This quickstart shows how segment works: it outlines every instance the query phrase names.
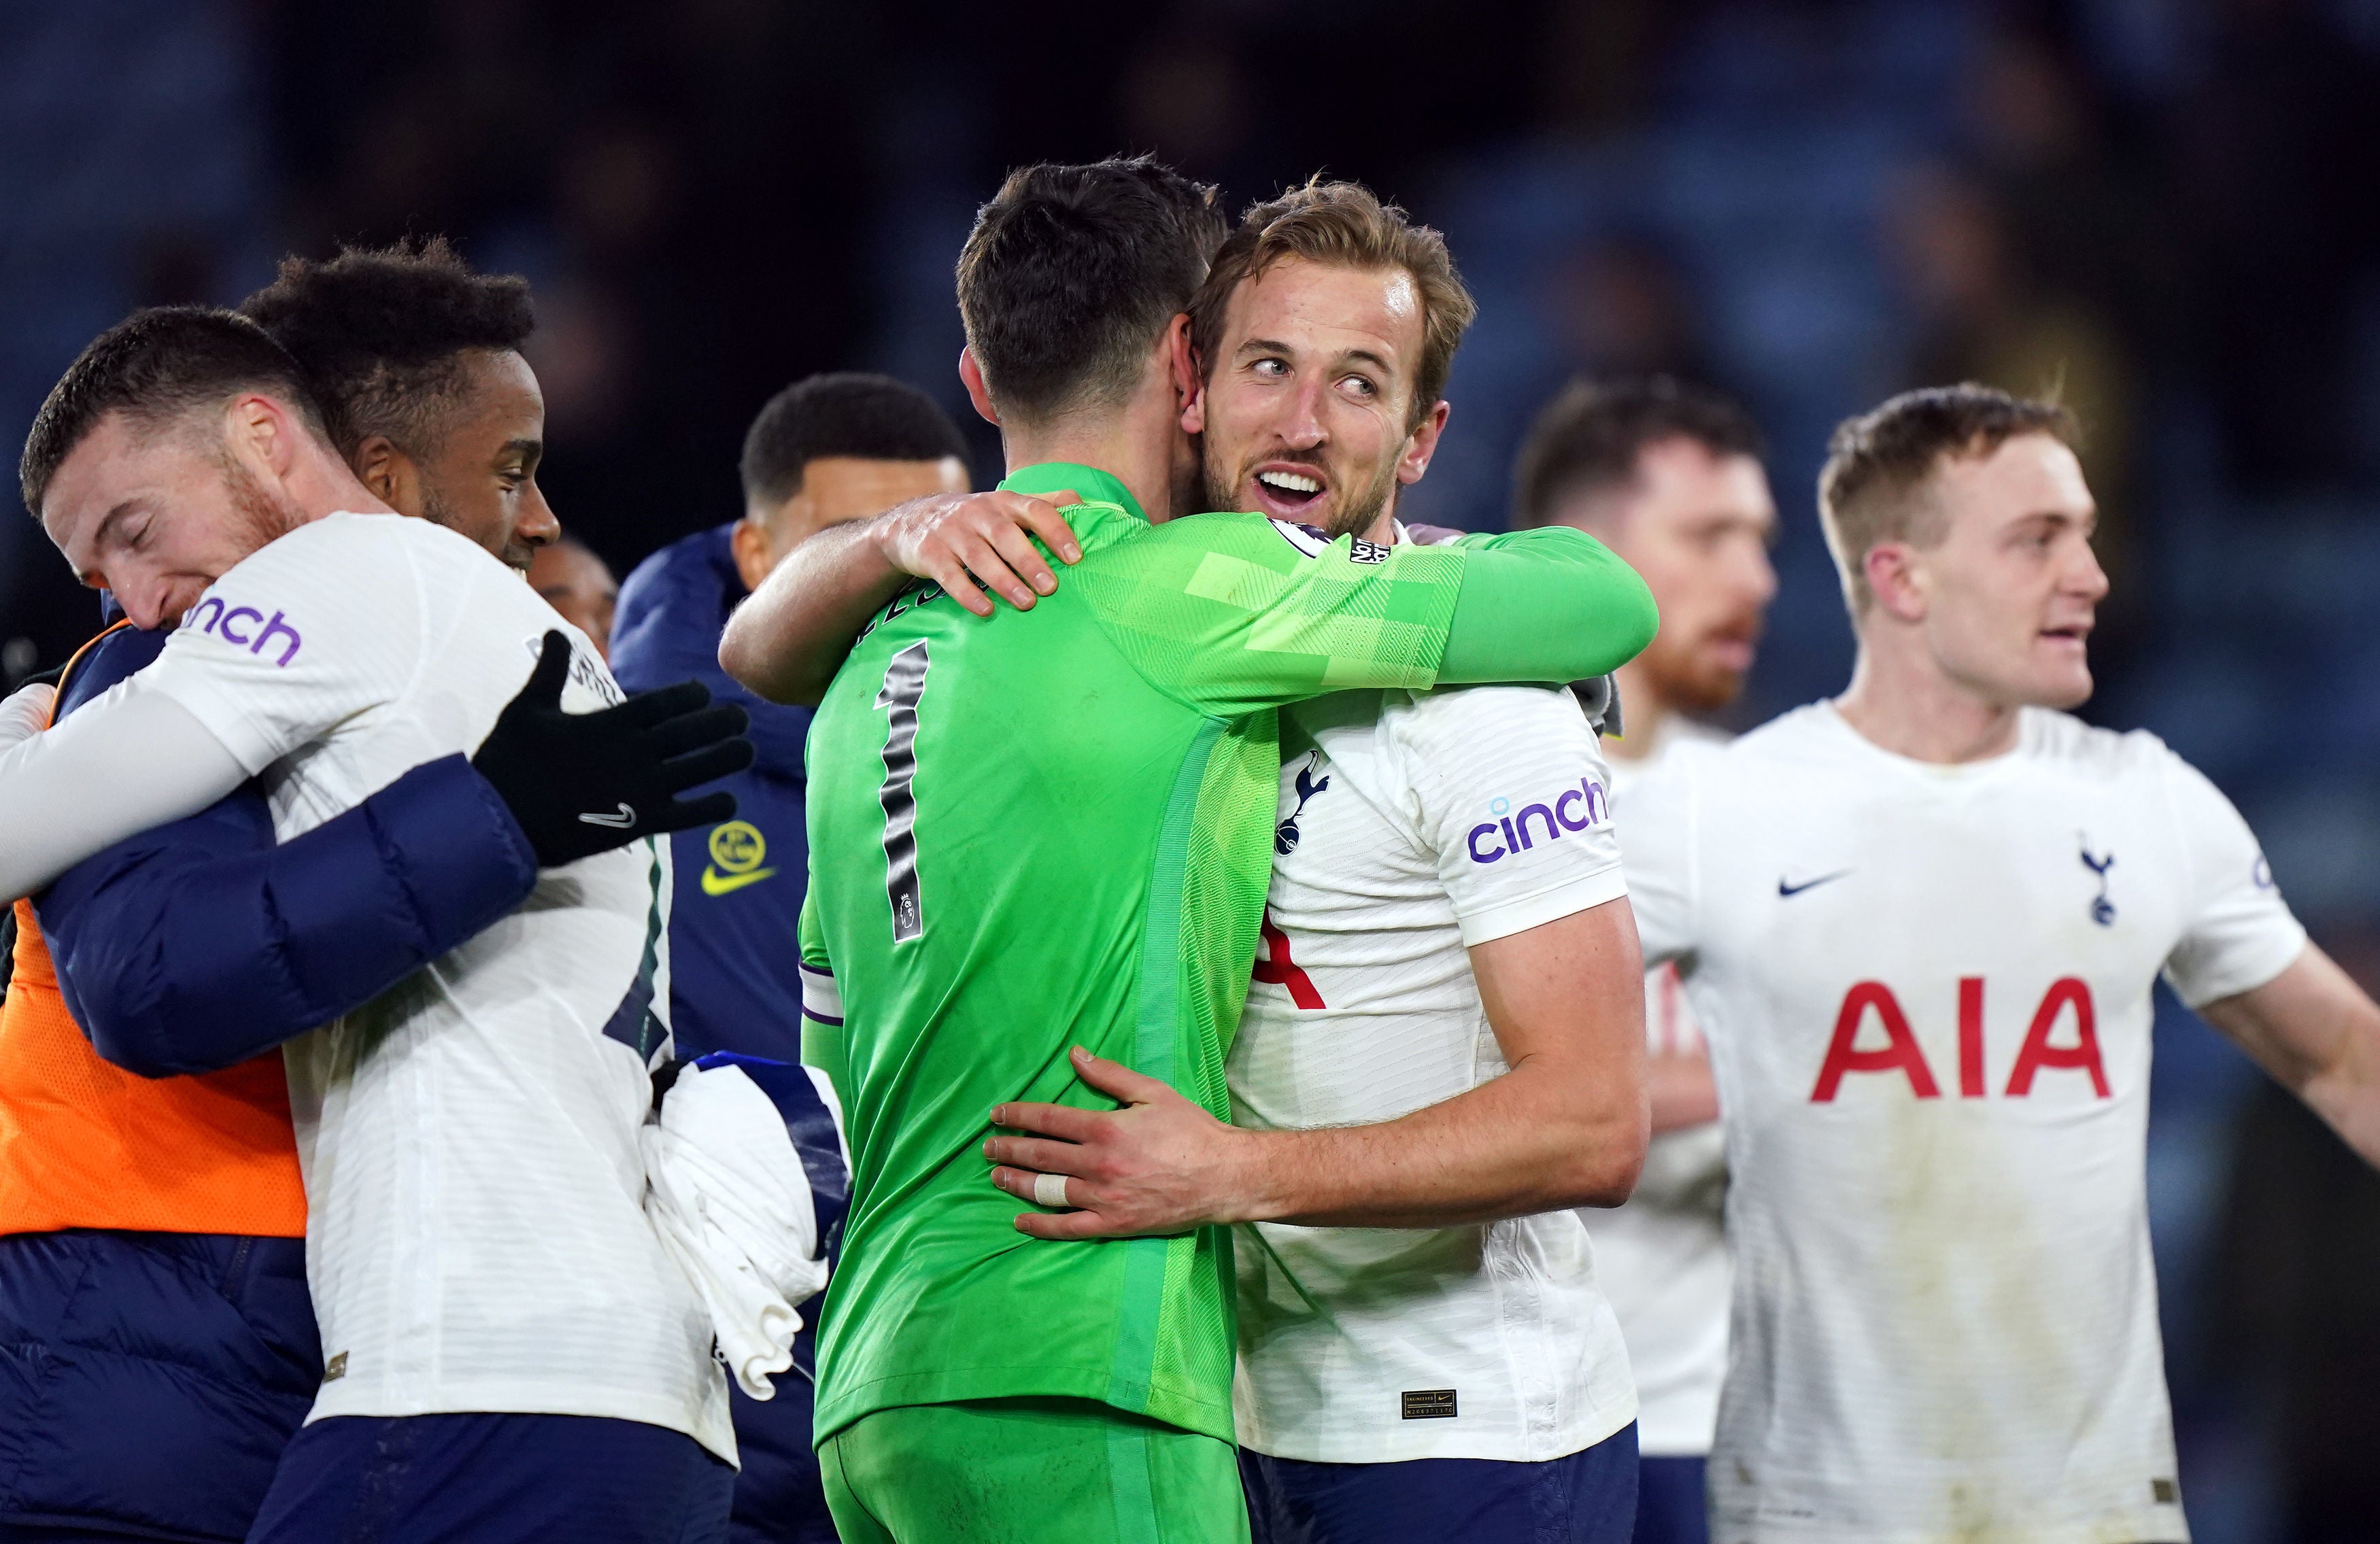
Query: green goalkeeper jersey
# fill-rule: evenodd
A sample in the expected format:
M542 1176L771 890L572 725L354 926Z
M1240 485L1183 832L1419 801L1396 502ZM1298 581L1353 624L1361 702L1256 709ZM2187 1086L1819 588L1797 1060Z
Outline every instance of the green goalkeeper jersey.
M1012 1225L1021 1204L994 1187L981 1149L992 1105L1013 1100L1112 1107L1073 1077L1067 1052L1076 1043L1160 1078L1223 1118L1225 1053L1247 989L1269 873L1279 761L1276 706L1343 688L1581 678L1616 669L1651 638L1654 607L1637 576L1588 537L1560 528L1429 548L1336 540L1257 515L1212 514L1151 526L1116 478L1054 462L1020 470L1002 487L1039 494L1072 488L1087 501L1065 511L1085 554L1030 612L979 620L933 586L906 590L868 625L818 709L807 750L812 883L802 923L807 964L832 976L840 1010L812 1013L804 1055L828 1071L844 1099L854 1177L848 1222L820 1329L817 1438L883 1407L1023 1395L1083 1397L1231 1441L1232 1278L1226 1229L1117 1241L1035 1241Z

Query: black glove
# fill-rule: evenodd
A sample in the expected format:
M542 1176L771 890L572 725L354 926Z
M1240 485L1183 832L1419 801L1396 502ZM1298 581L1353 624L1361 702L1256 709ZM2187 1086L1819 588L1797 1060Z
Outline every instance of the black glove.
M471 760L473 768L497 790L528 837L541 867L556 867L650 836L724 821L736 811L734 795L722 790L691 801L677 800L677 793L752 766L757 752L743 734L749 717L740 705L710 706L710 690L697 680L633 696L619 705L587 714L565 713L559 705L572 650L563 633L548 631L537 667Z

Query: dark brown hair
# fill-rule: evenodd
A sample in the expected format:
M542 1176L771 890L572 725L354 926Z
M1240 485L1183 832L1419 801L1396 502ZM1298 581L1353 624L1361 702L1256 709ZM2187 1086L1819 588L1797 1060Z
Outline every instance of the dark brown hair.
M146 308L109 329L85 347L53 388L33 419L20 460L20 491L27 507L38 517L47 487L64 460L110 413L122 412L146 429L192 411L223 406L243 392L263 392L288 405L318 434L325 434L322 414L295 359L252 322L230 311L197 306Z
M1682 438L1700 444L1714 456L1741 456L1759 459L1765 448L1757 425L1742 407L1720 393L1664 375L1573 381L1541 411L1516 457L1513 529L1529 529L1553 523L1564 504L1633 483L1642 452L1655 443Z
M1082 408L1120 406L1137 383L1147 355L1175 316L1187 309L1226 230L1215 190L1141 155L1079 165L1043 164L1014 170L980 211L957 263L957 298L970 348L1000 413L1043 420Z

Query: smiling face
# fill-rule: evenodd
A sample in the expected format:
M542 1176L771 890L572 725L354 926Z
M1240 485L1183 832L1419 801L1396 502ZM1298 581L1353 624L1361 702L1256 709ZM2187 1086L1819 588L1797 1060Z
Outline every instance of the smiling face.
M1945 457L1918 494L1932 501L1939 541L1910 550L1906 598L1881 593L1873 603L1912 608L1936 667L1953 681L1995 705L2071 708L2086 700L2094 687L2085 650L2096 607L2109 585L2090 546L2096 509L2073 451L2047 433L2011 436L1988 456Z
M544 403L537 377L518 352L471 350L466 366L468 384L431 453L417 462L419 508L398 506L401 513L416 514L465 536L526 574L537 551L557 540L560 527L535 480L543 451Z
M42 496L41 518L45 530L83 584L112 590L136 626L147 630L174 622L223 574L262 545L306 522L307 516L269 472L273 456L291 452L273 439L305 432L293 412L270 398L252 394L237 399L219 417L214 409L196 409L164 424L140 423L119 411L104 416L62 461Z
M1240 285L1230 298L1214 359L1202 361L1206 380L1183 419L1185 430L1202 435L1208 508L1257 512L1320 529L1332 536L1353 533L1385 541L1395 492L1424 475L1446 420L1447 404L1438 402L1415 414L1415 372L1424 343L1424 311L1418 286L1403 269L1354 270L1290 256Z

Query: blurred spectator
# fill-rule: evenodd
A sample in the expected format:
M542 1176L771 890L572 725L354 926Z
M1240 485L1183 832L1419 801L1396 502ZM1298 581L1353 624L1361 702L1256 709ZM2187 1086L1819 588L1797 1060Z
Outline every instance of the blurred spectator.
M1713 371L1701 339L1696 306L1672 257L1651 238L1620 235L1588 243L1558 266L1546 298L1546 310L1565 352L1561 376L1633 377L1663 375L1697 383L1710 383Z
M2009 222L1987 188L1964 172L1937 165L1906 172L1894 188L1888 213L1888 248L1915 324L1901 373L1906 386L1971 380L2033 395L2054 390L2082 420L2091 438L2085 468L2104 505L2121 484L2126 468L2132 382L2114 330L2085 299L2043 289L2016 247Z
M582 541L617 565L643 555L731 500L741 419L787 373L840 363L866 326L860 236L874 195L871 150L885 81L918 53L931 28L892 44L880 7L778 6L753 0L580 6L555 0L369 0L331 7L266 0L253 6L254 35L273 62L272 115L287 180L288 224L301 249L439 230L484 259L488 245L538 283L544 326L536 361L550 388L552 449L545 474ZM357 94L358 61L367 61L371 90Z
M1544 115L1549 128L1609 133L1638 117L1649 99L1657 71L1658 47L1691 6L1653 4L1651 0L1599 0L1596 3L1547 6L1546 43L1535 63L1540 74Z
M2087 434L2082 458L2100 512L2095 548L2114 584L2107 611L2119 618L2139 598L2126 593L2135 569L2127 508L2133 379L2113 326L2087 300L2043 288L2014 242L2010 223L1986 187L1962 170L1935 164L1904 172L1892 191L1887 213L1888 249L1913 322L1898 384L1904 387L1974 381L2024 395L2055 395L2076 413Z
M2109 321L2135 356L2159 346L2175 322L2177 264L2168 235L2161 231L2145 177L2119 152L2080 62L2046 29L2006 20L1988 34L1969 63L1960 103L1981 178L1991 190L2030 284L2046 294L2068 296Z
M2337 489L2350 480L2362 457L2353 402L2357 331L2351 324L2360 285L2372 274L2380 231L2380 67L2313 0L2222 0L2203 78L2175 116L2178 195L2196 248L2197 272L2192 315L2210 344L2204 364L2220 415L2230 475L2243 492L2285 492Z
M1197 28L1169 28L1154 37L1118 78L1117 107L1129 146L1148 149L1186 174L1220 184L1228 207L1265 195L1262 164L1251 155L1253 130L1265 125L1246 73L1218 25L1221 18L1209 17Z
M592 550L566 533L552 543L536 550L528 575L529 584L567 621L586 634L601 654L608 660L619 586L607 565Z

